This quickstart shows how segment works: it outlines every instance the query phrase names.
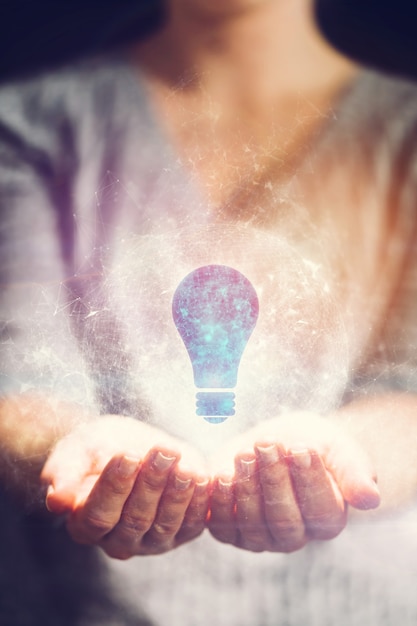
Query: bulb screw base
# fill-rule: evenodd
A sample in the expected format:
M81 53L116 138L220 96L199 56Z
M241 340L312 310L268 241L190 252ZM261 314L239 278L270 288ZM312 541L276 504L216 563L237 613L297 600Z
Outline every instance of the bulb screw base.
M196 395L197 405L196 414L199 416L203 416L205 420L211 423L220 423L226 420L228 416L233 416L235 412L234 408L235 404L234 400L235 396L234 392L226 391L222 392L216 391L208 391L204 392L198 392Z

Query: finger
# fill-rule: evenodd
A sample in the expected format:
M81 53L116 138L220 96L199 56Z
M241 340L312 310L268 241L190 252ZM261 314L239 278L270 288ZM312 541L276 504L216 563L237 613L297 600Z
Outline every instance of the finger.
M346 524L347 510L341 494L325 467L321 458L317 453L307 449L294 449L290 451L289 462L294 491L304 522L308 536L314 539L331 539L339 534Z
M257 456L263 497L266 522L274 541L274 550L281 552L291 552L302 548L306 542L304 522L294 494L292 482L284 451L278 446L274 444L256 444L255 449Z
M149 553L156 554L164 552L176 546L176 535L180 529L184 520L185 514L192 497L195 485L193 480L188 474L177 472L172 472L167 483L159 503L154 522L149 530L144 537L144 544L147 548Z
M378 507L380 503L380 497L379 490L376 483L376 477L368 457L362 449L356 442L347 437L341 438L336 437L330 446L324 452L323 456L326 467L332 474L342 493L345 500L354 507L360 509L370 509Z
M50 484L47 489L45 500L45 504L48 511L58 515L69 513L74 507L76 496L75 487L71 490L59 491L57 492L52 484Z
M160 501L171 470L179 459L178 453L164 449L154 448L147 454L124 507L117 525L100 543L103 548L110 556L121 559L125 559L137 554L145 553L142 544L144 535L148 532L154 522Z
M208 479L204 479L196 482L192 497L185 514L184 520L179 531L176 536L176 541L178 545L184 543L193 539L201 534L205 528L207 518L209 503L210 484Z
M271 537L266 522L264 514L262 489L258 480L256 457L253 455L243 457L238 455L235 460L236 478L235 496L236 504L236 517L239 534L239 544L242 548L253 551L259 552L271 547Z
M111 459L96 482L87 498L81 502L67 520L68 530L75 541L82 543L96 543L118 523L124 505L130 493L138 472L140 463L139 459L124 456Z
M380 502L379 490L376 484L376 477L368 455L352 434L338 423L337 414L332 419L319 417L314 415L300 413L280 419L279 434L280 439L288 441L290 448L299 442L299 433L304 432L305 442L309 441L311 448L315 450L322 456L326 469L331 473L341 492L345 501L356 508L365 509L374 508L378 506ZM348 415L349 407L345 407L346 412Z
M91 476L90 483L91 488L98 477L99 473L92 460L85 450L79 449L74 454L74 449L68 445L63 441L53 452L45 464L41 474L41 481L47 486L46 505L51 512L60 513L68 512L74 508L79 492L80 487L85 481L88 476Z
M237 545L238 539L238 535L235 517L234 487L232 478L218 477L214 483L209 504L210 508L208 526L211 533L215 538L224 543L229 543L233 545Z

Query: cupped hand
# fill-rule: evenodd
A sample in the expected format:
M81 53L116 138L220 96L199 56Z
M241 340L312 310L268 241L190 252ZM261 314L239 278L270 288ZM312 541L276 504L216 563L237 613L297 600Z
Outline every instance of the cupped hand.
M46 504L50 511L66 515L68 531L74 540L80 543L100 545L109 556L122 559L137 555L163 553L197 537L205 528L209 494L209 481L202 460L185 444L150 426L126 417L106 416L77 427L69 435L58 442L44 466L41 477L48 487Z
M230 446L228 451L223 450L220 457L233 459L233 468L226 472L218 471L213 484L210 508L209 530L218 540L252 551L290 552L302 548L308 541L332 539L340 533L346 525L348 504L359 509L376 508L379 503L379 494L370 462L366 454L349 434L329 420L311 414L297 413L266 422L236 439Z

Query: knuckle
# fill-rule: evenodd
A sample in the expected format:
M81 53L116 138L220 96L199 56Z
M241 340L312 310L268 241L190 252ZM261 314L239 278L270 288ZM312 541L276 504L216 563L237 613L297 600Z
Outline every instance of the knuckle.
M66 525L67 530L72 539L77 543L86 545L95 543L111 531L113 527L113 524L103 518L98 517L88 516L81 518L74 516L68 518Z
M338 536L344 528L344 524L339 522L325 521L327 522L319 522L315 521L306 524L308 535L315 539L332 539Z
M331 510L305 516L305 524L308 535L315 539L332 539L339 535L341 531L345 528L347 521L347 511L346 508L343 510Z
M174 535L170 536L160 534L154 532L154 526L145 536L142 543L143 547L143 554L154 555L166 553L174 548L176 544Z
M143 483L143 487L148 491L158 491L162 489L167 481L167 477L164 475L159 475L154 472L150 471L145 471L142 477Z
M190 500L190 495L189 491L179 491L175 490L169 492L169 504L176 505L187 505Z
M110 519L105 516L101 516L96 514L92 512L88 512L83 518L82 522L84 527L89 531L95 534L99 535L103 535L109 532L113 528L114 522Z
M153 521L153 517L144 515L140 516L125 514L123 514L119 523L120 528L122 529L125 534L131 535L142 534L145 532L147 532L152 525Z
M123 496L130 491L130 484L126 486L126 482L121 481L113 478L108 478L105 482L105 487L108 492L113 495L118 496Z
M152 531L155 536L161 539L175 535L177 530L177 525L172 521L160 521L154 523L152 527Z
M236 485L237 491L237 495L238 499L244 499L244 498L248 499L252 497L261 493L261 489L259 484L251 480L246 479L242 479L237 481Z
M290 522L276 521L270 525L271 533L274 538L274 542L279 551L284 552L292 552L302 548L306 543L304 525L297 522Z
M264 471L261 476L261 481L263 486L271 488L271 490L280 490L285 487L286 483L284 476L275 474L272 470L270 471Z

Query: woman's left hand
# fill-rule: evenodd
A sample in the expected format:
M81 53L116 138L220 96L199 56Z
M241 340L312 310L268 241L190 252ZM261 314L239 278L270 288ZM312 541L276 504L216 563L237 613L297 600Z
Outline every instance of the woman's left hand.
M268 421L236 439L227 454L233 459L233 470L231 474L217 473L214 480L211 498L209 528L212 535L221 541L252 551L292 552L301 548L310 540L326 540L334 538L344 529L347 519L347 503L358 509L376 508L379 503L379 494L370 462L365 453L352 437L327 419L304 413L296 413Z

